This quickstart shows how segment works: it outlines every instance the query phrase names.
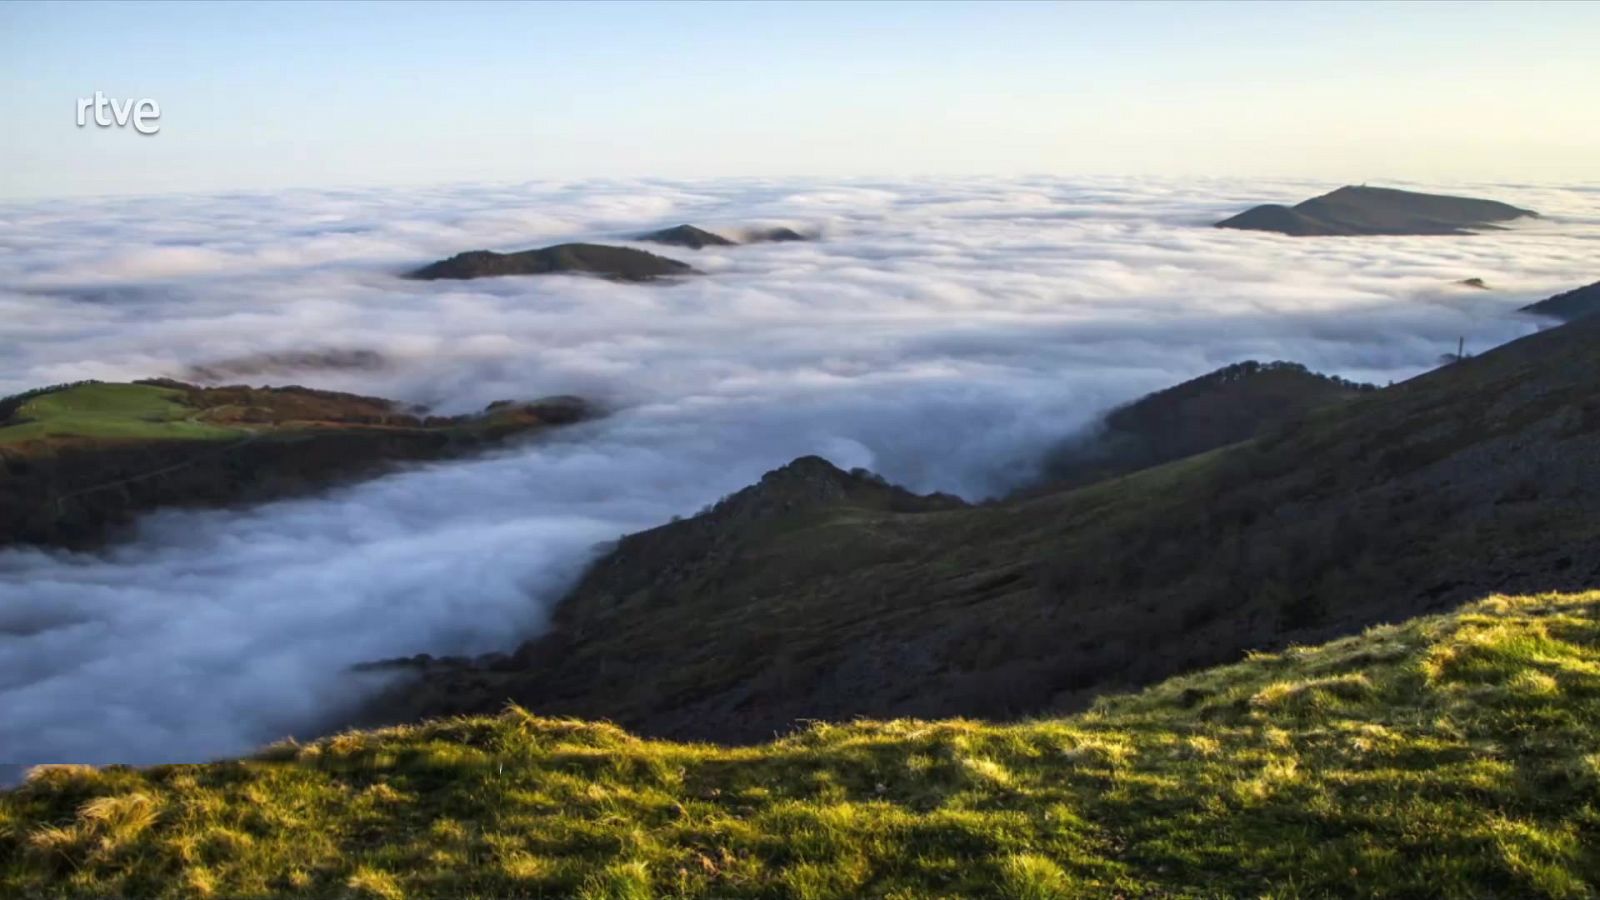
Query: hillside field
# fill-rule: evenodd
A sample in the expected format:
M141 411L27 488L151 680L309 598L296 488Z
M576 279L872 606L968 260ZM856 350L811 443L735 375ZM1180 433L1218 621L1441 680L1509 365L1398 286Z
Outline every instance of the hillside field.
M1001 726L965 720L823 723L764 745L739 747L644 741L606 724L544 718L522 709L273 746L251 760L144 768L43 767L0 799L0 894L36 897L97 896L648 897L1269 896L1592 896L1600 882L1600 592L1489 598L1457 611L1173 679L1136 694L1105 698L1082 715Z

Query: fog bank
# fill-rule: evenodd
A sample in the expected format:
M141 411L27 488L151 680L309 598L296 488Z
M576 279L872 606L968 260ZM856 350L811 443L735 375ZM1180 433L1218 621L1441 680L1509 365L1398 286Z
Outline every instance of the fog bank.
M1539 209L1547 218L1475 237L1295 239L1206 226L1255 202L1300 200L1332 185L1014 179L910 182L613 182L103 200L9 205L0 228L0 393L82 378L125 380L251 358L249 381L358 391L460 412L500 399L574 392L612 407L613 416L472 460L420 467L323 495L236 511L165 512L143 520L134 539L96 555L0 550L0 762L145 762L209 759L316 729L373 686L346 672L350 664L387 656L507 650L533 631L604 541L694 510L807 452L875 470L916 490L992 496L1026 481L1046 446L1082 428L1111 405L1242 359L1292 359L1319 371L1382 384L1427 370L1462 337L1477 352L1539 327L1515 307L1593 279L1600 220L1596 191L1517 185L1431 185ZM605 241L682 221L729 233L753 225L790 225L821 240L697 250L638 245L689 262L708 274L667 284L625 284L562 276L414 283L394 273L465 249L515 250L568 240ZM315 351L362 351L363 365L318 367ZM1454 284L1482 277L1490 292Z

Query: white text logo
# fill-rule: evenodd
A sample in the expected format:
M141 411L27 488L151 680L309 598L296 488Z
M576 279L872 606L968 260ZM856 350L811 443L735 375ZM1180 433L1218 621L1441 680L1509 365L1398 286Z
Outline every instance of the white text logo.
M105 97L102 91L96 91L92 98L77 98L77 126L86 127L89 109L93 108L93 120L96 125L103 128L110 127L114 124L119 127L126 127L131 121L133 128L141 134L152 135L159 131L160 108L156 101L149 99L119 101Z

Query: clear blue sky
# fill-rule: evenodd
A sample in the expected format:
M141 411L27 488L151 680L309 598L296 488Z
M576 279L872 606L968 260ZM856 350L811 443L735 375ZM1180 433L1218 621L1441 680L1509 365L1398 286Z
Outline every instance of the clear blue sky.
M0 197L607 176L1016 174L1300 175L1341 179L1600 181L1600 4L939 3L245 4L0 3ZM75 126L75 100L99 90L115 98L154 98L162 109L160 134Z

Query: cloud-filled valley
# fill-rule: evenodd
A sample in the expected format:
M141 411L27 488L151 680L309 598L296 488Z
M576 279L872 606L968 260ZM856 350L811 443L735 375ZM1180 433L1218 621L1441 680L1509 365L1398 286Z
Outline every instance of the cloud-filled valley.
M693 511L807 452L876 471L915 490L991 497L1026 483L1047 447L1088 427L1111 405L1243 359L1289 359L1327 373L1380 384L1426 371L1461 338L1478 351L1541 327L1517 307L1589 280L1600 234L1600 191L1523 185L1426 185L1537 208L1545 218L1473 237L1298 239L1208 228L1210 222L1255 203L1303 198L1326 184L1036 179L824 183L792 181L602 182L13 203L0 220L0 394L83 377L122 381L254 358L250 382L346 389L463 413L500 399L575 393L601 402L612 415L475 459L423 466L324 494L240 510L155 513L128 539L99 554L0 549L0 762L149 762L218 757L323 726L373 686L347 668L378 657L505 650L534 629L604 541ZM683 221L728 234L752 225L786 225L821 235L819 241L692 249L651 247L707 274L646 286L564 276L414 283L396 273L465 249L513 250L572 240L610 241ZM369 364L314 366L307 351L361 351ZM1488 292L1455 284L1478 276Z

